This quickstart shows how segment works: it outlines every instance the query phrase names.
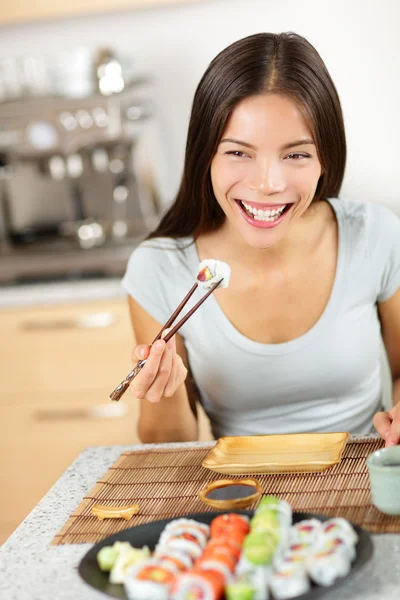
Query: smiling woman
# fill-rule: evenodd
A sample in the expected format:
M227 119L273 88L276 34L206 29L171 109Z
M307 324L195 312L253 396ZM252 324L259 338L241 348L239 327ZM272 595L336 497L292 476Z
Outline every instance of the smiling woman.
M262 33L239 40L220 53L210 64L196 90L189 127L182 182L175 201L151 236L133 252L123 282L128 293L133 326L138 344L133 360L148 359L130 389L142 401L138 435L145 441L191 440L197 437L196 405L199 401L207 413L215 436L316 431L370 432L374 423L388 444L400 442L400 406L381 413L382 386L380 368L381 328L394 379L400 378L400 220L379 205L338 200L346 159L345 133L338 94L319 54L304 38L293 33L274 34ZM229 288L215 291L206 305L193 316L172 340L147 346L191 286L200 261L212 257L229 264L232 272ZM394 384L394 403L400 401L400 383Z

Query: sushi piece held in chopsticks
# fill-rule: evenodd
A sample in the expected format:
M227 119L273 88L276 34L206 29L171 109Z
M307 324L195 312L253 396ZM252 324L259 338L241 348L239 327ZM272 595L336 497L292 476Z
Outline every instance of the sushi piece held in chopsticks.
M212 259L206 259L201 261L198 268L197 281L202 288L209 289L222 278L222 281L219 287L223 288L228 287L231 273L231 270L228 264L218 260Z

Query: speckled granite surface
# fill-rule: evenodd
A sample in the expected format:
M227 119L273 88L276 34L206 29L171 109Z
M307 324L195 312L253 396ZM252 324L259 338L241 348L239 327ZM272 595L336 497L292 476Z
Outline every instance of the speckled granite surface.
M102 474L106 471L124 450L142 449L142 446L115 446L90 448L86 449L63 475L38 505L0 549L0 598L10 600L99 600L107 597L93 589L80 579L77 570L78 564L91 545L50 546L51 540L67 519L69 515ZM325 600L394 600L399 598L400 580L400 535L379 535L374 537L375 551L373 559L359 575L336 590L327 591ZM213 443L203 442L195 445L206 447ZM177 444L178 448L192 444Z

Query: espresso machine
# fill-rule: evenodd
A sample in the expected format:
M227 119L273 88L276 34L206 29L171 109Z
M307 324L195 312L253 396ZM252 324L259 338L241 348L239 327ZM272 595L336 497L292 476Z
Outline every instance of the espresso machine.
M102 63L97 67L95 84L83 94L72 95L48 93L3 100L0 104L0 284L75 278L121 276L132 249L158 224L160 213L157 198L148 177L143 176L136 167L136 150L153 116L152 81L146 77L133 77L126 81L112 54L102 53Z

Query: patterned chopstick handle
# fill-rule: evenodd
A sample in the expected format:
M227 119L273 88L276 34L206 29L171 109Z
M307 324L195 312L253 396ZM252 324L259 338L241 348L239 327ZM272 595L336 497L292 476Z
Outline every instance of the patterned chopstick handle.
M143 367L147 360L143 360L138 362L134 369L128 374L124 381L121 382L110 395L109 398L114 401L119 401L122 396L128 388L132 380L136 377Z

